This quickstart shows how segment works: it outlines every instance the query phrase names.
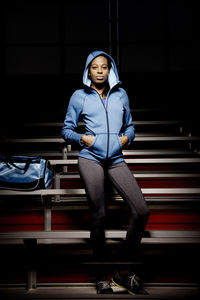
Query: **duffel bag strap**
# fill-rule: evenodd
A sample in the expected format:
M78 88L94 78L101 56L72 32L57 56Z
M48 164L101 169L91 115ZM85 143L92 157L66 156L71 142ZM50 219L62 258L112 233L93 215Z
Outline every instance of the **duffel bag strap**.
M30 158L26 158L25 165L24 167L20 167L14 163L16 163L16 158L18 157L14 157L8 156L5 158L5 162L8 167L11 167L8 165L11 165L16 168L20 170L23 170L24 172L25 173L28 169L32 161L32 159Z

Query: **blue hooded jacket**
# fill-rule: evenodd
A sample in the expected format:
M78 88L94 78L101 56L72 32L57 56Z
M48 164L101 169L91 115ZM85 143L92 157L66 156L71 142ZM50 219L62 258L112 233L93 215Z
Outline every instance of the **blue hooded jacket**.
M129 140L128 144L130 144L134 138L134 126L132 121L132 117L130 112L129 101L126 91L122 88L119 87L119 79L116 65L112 57L103 51L93 51L87 58L83 76L84 89L76 90L71 97L61 134L68 144L69 143L75 142L82 146L78 156L104 163L109 163L113 164L123 161L122 146L119 137L123 135L128 136ZM109 89L106 100L106 106L104 106L102 100L96 90L91 87L91 81L88 75L88 68L93 59L101 55L105 56L111 61L111 66L108 77ZM78 133L76 130L80 116L85 125L85 135L91 135L95 136L93 143L89 147L81 143L81 138L83 134Z

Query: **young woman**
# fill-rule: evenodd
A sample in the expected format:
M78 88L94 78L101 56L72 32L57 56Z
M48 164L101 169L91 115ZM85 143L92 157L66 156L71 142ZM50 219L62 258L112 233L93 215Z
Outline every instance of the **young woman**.
M124 145L132 143L134 136L134 127L129 106L129 100L126 91L121 87L115 62L111 56L102 51L95 51L88 55L83 75L83 80L84 88L75 91L70 100L62 132L63 137L68 143L77 142L81 147L78 160L79 172L85 188L92 215L91 241L93 246L94 254L99 261L103 260L106 254L105 249L105 235L104 230L105 208L105 203L104 188L105 178L108 178L124 200L128 203L132 216L132 220L128 228L126 238L126 246L127 252L132 255L138 251L143 232L149 216L149 210L139 187L133 175L129 169L123 158L122 149ZM131 294L138 293L140 289L140 282L137 276L132 273L124 274L120 272L116 272L113 277L113 282L120 287L125 287ZM97 293L112 293L112 289L110 283L102 272L96 274L97 286ZM85 134L80 134L76 130L80 116L85 123Z

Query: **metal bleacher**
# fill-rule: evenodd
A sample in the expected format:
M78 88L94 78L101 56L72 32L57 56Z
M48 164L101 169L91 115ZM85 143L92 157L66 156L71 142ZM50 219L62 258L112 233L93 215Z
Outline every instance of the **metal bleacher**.
M1 154L40 155L50 161L54 172L54 180L51 189L40 190L28 192L5 190L0 190L0 241L1 257L5 257L1 270L1 274L0 294L10 297L15 294L19 297L32 299L33 293L38 297L54 297L58 299L64 295L69 299L96 298L94 283L91 274L93 269L100 267L92 257L89 241L89 226L90 216L84 188L80 180L77 167L77 157L79 148L74 145L66 145L65 141L60 137L62 122L37 122L18 124L15 131L21 133L1 137ZM168 299L194 297L199 296L199 275L197 270L199 266L198 255L200 248L200 160L199 154L200 136L191 134L181 120L138 120L134 122L136 129L136 137L132 146L126 147L123 151L125 160L139 183L144 196L150 208L151 214L141 244L142 259L140 263L126 261L126 257L121 257L118 252L125 237L129 216L129 211L119 195L112 187L108 186L106 192L108 216L112 216L112 222L108 223L106 230L106 238L108 247L111 254L106 262L101 263L111 272L118 265L126 267L130 264L134 264L139 271L144 272L144 284L150 295L135 295L134 298ZM123 299L131 297L130 295L116 291L115 297ZM23 271L18 270L20 258ZM8 253L13 253L11 259ZM14 275L9 276L11 270Z

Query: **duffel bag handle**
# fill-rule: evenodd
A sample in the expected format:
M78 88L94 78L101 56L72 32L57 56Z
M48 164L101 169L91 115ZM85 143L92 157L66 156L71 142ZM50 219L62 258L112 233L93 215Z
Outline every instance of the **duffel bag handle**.
M9 164L20 170L24 171L24 173L27 171L32 161L32 158L26 158L25 166L24 167L20 167L15 164L16 162L14 164L13 159L19 158L17 157L13 157L7 156L5 160L5 162L9 167Z

